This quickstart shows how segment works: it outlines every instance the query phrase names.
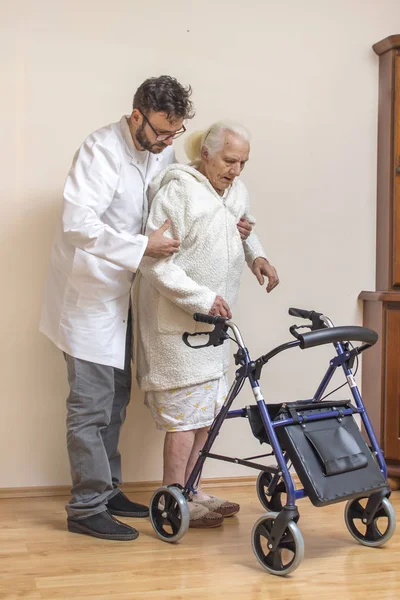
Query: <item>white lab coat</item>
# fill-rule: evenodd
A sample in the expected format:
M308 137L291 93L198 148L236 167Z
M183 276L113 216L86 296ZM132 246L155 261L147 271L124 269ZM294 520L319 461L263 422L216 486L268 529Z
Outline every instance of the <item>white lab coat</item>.
M132 283L146 248L148 238L142 234L147 219L148 209L146 192L148 184L157 173L176 160L171 146L158 155L138 151L133 144L126 117L120 121L95 131L84 142L76 154L64 188L63 216L53 244L40 326L40 330L61 350L77 358L118 368L124 368L126 329Z

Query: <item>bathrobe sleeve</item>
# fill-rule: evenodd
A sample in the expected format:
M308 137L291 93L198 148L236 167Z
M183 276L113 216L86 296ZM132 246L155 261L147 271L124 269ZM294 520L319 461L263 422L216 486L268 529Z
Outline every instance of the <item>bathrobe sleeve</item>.
M246 262L251 270L253 263L256 258L260 257L268 259L262 245L257 236L253 231L246 240L243 240L243 245L245 256ZM248 195L246 189L246 208L245 215L250 224L254 226L256 224L256 220L250 211L250 205Z

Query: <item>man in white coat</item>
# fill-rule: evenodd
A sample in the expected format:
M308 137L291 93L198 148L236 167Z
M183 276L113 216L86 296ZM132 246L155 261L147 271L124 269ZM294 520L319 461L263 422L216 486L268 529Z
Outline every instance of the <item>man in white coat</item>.
M89 135L76 154L65 185L62 219L53 245L40 329L64 354L67 366L70 392L67 402L67 443L72 479L71 499L66 508L69 531L106 539L133 540L139 533L111 516L148 517L148 507L130 501L119 489L121 482L121 458L118 449L119 435L130 397L132 348L130 298L135 273L143 257L164 258L178 252L180 242L163 236L169 226L168 222L148 236L143 235L148 209L146 193L149 182L157 173L176 160L171 145L174 139L185 132L184 121L194 116L190 88L184 88L175 78L164 76L146 80L135 93L132 113L118 122L102 128ZM243 237L249 235L252 226L241 218L238 228Z
M40 328L65 355L70 391L67 403L67 443L72 475L72 497L67 506L68 527L70 531L107 539L129 540L137 537L139 532L115 519L112 515L148 517L148 507L130 501L119 489L121 481L121 460L118 448L119 435L130 396L131 380L131 336L130 293L135 273L144 255L161 258L179 251L179 241L164 237L169 222L148 237L143 235L147 214L146 189L152 177L175 160L172 144L174 139L185 132L184 121L194 116L190 88L185 88L174 78L163 76L145 81L135 93L132 113L118 122L102 128L89 135L76 154L65 185L62 219L52 248L48 278Z

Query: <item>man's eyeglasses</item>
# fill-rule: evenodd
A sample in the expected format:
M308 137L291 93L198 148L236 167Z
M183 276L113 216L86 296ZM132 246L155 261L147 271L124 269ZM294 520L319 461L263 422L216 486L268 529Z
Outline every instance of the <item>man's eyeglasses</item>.
M182 135L186 132L186 129L184 125L182 125L182 128L175 132L171 133L159 133L152 125L147 117L138 109L140 113L143 117L146 122L152 130L156 136L156 141L164 142L170 139L175 139Z

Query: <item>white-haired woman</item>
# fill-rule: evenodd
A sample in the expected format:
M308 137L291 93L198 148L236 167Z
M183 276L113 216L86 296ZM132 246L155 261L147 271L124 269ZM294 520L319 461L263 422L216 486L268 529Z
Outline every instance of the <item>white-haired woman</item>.
M184 485L206 440L208 430L219 411L227 394L226 378L229 360L229 344L191 351L182 341L184 331L202 331L210 327L193 321L193 313L197 312L230 317L237 297L243 267L246 261L261 284L268 278L268 293L279 283L277 274L266 258L263 248L253 232L243 241L236 225L244 215L251 222L247 189L238 178L249 158L250 145L248 132L241 126L230 122L217 122L206 131L192 134L185 145L191 165L173 164L158 175L150 187L149 198L151 205L147 227L148 234L159 228L167 219L170 223L169 235L180 240L180 251L172 257L160 260L145 257L141 264L142 277L139 284L138 303L139 319L138 381L157 426L165 432L163 485L178 483ZM199 487L189 505L192 527L214 527L222 524L223 518L239 512L239 505L207 494Z

